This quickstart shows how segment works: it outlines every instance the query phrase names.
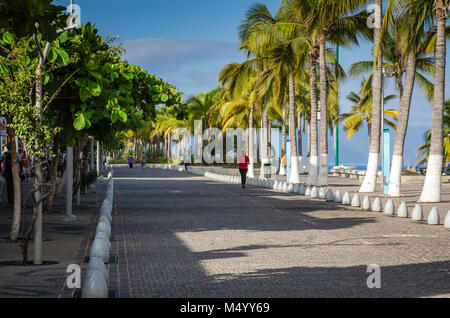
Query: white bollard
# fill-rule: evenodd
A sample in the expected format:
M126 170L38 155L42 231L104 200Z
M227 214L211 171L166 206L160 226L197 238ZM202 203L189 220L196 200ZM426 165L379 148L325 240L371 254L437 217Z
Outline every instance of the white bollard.
M91 248L90 253L90 257L97 257L101 258L104 263L108 263L109 261L109 250L108 245L106 240L96 237L93 242Z
M293 184L289 184L287 190L289 193L293 193L294 191L294 185Z
M310 193L311 198L317 198L318 196L318 191L316 186L312 186L314 187L311 189L311 195Z
M108 298L108 289L107 284L104 278L100 272L96 270L87 273L86 277L83 283L82 290L81 295L82 293L82 298Z
M321 187L319 190L318 194L318 198L321 199L325 199L325 192L324 188Z
M109 223L113 222L112 221L111 209L110 211L110 209L106 207L102 207L100 210L100 216L102 216L106 217Z
M450 228L450 209L447 213L447 214L444 220L444 227L446 228Z
M99 221L97 225L96 232L102 231L106 233L106 234L110 239L111 235L111 227L109 223L103 220L101 221Z
M352 207L360 207L360 198L358 193L355 193L352 199L351 204Z
M294 193L298 193L299 191L299 184L295 184L293 187L293 191Z
M379 197L376 197L373 202L371 206L371 210L374 212L380 212L382 211L382 207L381 200Z
M328 189L327 194L326 192L325 198L327 202L332 202L334 201L334 197L333 193L331 189Z
M423 210L421 205L420 204L416 204L412 212L411 217L413 220L418 221L422 221L424 216L423 214Z
M98 257L94 257L90 258L87 269L87 273L93 270L98 270L104 279L107 283L109 279L109 274L107 269L103 261Z
M308 185L306 188L305 193L306 196L311 196L311 189L312 191L311 186Z
M392 199L389 199L386 204L384 209L384 213L385 215L394 216L395 212L395 208Z
M281 182L279 182L277 190L280 191L282 191L283 187L283 183Z
M349 192L345 192L343 197L342 200L342 204L346 205L350 205L351 203L351 199L350 194Z
M401 218L408 218L408 210L405 202L403 200L397 210L397 216Z
M95 238L104 239L106 242L109 250L111 248L111 244L107 235L104 231L99 231L97 232L96 233Z
M278 181L275 181L273 186L273 190L278 190Z
M340 190L337 190L334 195L334 197L333 201L336 203L342 203L342 198Z
M366 195L363 200L362 205L362 209L365 211L369 211L370 209L370 199L368 195Z
M288 191L288 187L286 182L284 182L282 186L282 190L283 192L287 192Z
M430 225L439 225L440 223L440 218L438 210L436 207L432 207L432 208L428 215L427 222Z
M298 193L301 195L305 195L306 189L305 190L305 186L304 184L300 184Z

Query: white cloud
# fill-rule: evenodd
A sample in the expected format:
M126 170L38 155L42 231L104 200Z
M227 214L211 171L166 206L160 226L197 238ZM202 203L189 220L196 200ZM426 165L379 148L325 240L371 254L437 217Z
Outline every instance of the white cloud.
M147 38L146 39L130 40L125 42L124 46L126 50L125 58L129 63L139 65L153 74L176 86L179 90L183 91L188 95L210 90L218 84L217 78L220 69L227 64L234 61L241 61L245 58L242 53L238 51L236 43L191 40L187 39Z

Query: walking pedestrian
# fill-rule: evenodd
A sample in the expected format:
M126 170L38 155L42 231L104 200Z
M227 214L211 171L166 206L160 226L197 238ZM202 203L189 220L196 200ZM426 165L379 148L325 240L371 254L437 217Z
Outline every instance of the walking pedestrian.
M26 156L26 152L24 152L22 156L22 170L23 176L26 182L28 182L28 179L30 175L29 172L29 160L27 154Z
M133 167L134 162L134 158L131 152L128 157L128 163L130 167L131 170Z
M145 171L146 161L145 155L143 153L141 156L141 163L140 161L142 169L144 171Z
M245 156L240 156L238 159L239 167L239 171L241 175L241 180L242 188L245 188L246 182L246 177L248 170L248 164L250 163L249 158L247 155L243 155Z
M7 195L8 203L13 205L14 201L14 189L13 184L12 163L11 165L12 158L10 148L10 143L8 143L3 155L2 173L4 176L6 183Z

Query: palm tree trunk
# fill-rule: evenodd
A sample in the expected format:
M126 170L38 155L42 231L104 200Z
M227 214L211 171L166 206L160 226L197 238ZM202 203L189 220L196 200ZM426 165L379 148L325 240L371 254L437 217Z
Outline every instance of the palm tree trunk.
M302 137L301 118L301 113L299 109L297 112L297 113L298 141L298 153L299 157L298 161L299 167L299 172L300 174L304 173L303 168L303 151L302 146L303 148Z
M420 202L441 202L441 176L443 161L443 118L445 102L445 79L446 57L446 30L447 8L442 0L435 0L435 11L437 23L437 34L435 56L435 70L434 97L432 121L432 130L431 137L430 152L425 180L420 200Z
M318 143L317 111L318 111L317 90L317 80L316 61L317 57L315 53L312 53L311 55L310 84L311 108L310 138L310 147L309 166L308 175L306 183L308 185L316 185L318 176L318 151L317 147Z
M296 184L300 183L299 171L298 166L297 145L296 134L295 111L295 85L294 74L292 71L289 75L289 135L291 147L291 168L289 180L290 184Z
M320 132L321 136L320 141L320 170L318 180L318 185L323 186L328 185L328 145L327 106L327 85L326 62L325 57L326 35L323 31L320 36L319 43L320 51L319 49L320 72L320 81L319 79L321 109Z
M373 97L372 120L371 134L369 150L369 155L366 174L363 182L360 188L359 192L375 192L376 186L377 176L379 161L380 144L381 122L382 114L381 116L382 81L383 74L382 69L382 49L380 48L378 59L376 59L376 52L380 38L381 33L382 11L382 0L376 0L375 7L375 17L374 40L374 51L376 63L374 68L373 83Z
M308 121L307 126L307 146L306 163L306 172L309 173L310 165L311 147L311 121Z
M261 154L262 159L261 161L260 178L264 180L264 164L268 164L268 150L267 152L268 146L268 129L267 131L268 125L268 111L267 106L264 110L263 114L262 123L262 131L261 136L262 134Z
M389 186L389 196L396 197L400 196L401 190L401 174L403 166L403 156L405 139L408 125L410 108L415 79L416 65L416 55L414 50L412 50L408 52L407 63L407 67L404 85L400 100L399 116L396 133L393 151L392 165Z
M282 133L281 148L281 159L286 153L286 108L288 107L287 102L286 104L283 108L282 115L282 128L281 135ZM280 170L279 174L283 176L287 175L286 174L286 169L285 169L283 164L283 160L281 160L280 163Z
M250 163L248 166L248 174L249 178L254 178L254 157L255 159L254 152L254 127L253 129L254 123L254 105L251 105L250 109L249 120L249 141L248 146L249 144L249 150L248 154Z
M11 228L10 237L10 241L15 241L18 237L20 229L21 211L21 200L22 196L21 191L20 168L17 156L17 151L15 139L15 130L9 127L7 129L10 137L11 143L11 169L13 181L13 194L14 192L13 201L13 220ZM8 123L12 122L9 119Z

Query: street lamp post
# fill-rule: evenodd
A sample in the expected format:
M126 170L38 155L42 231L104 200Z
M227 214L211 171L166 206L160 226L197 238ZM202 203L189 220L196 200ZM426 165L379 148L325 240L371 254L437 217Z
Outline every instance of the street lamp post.
M335 127L334 135L335 137L335 144L334 142L335 150L335 166L339 166L339 121L338 123L337 118L336 116ZM336 94L337 110L339 114L339 90L338 72L338 68L337 64L339 63L339 45L336 45L336 63L335 67L336 87ZM340 114L335 115L337 116Z

